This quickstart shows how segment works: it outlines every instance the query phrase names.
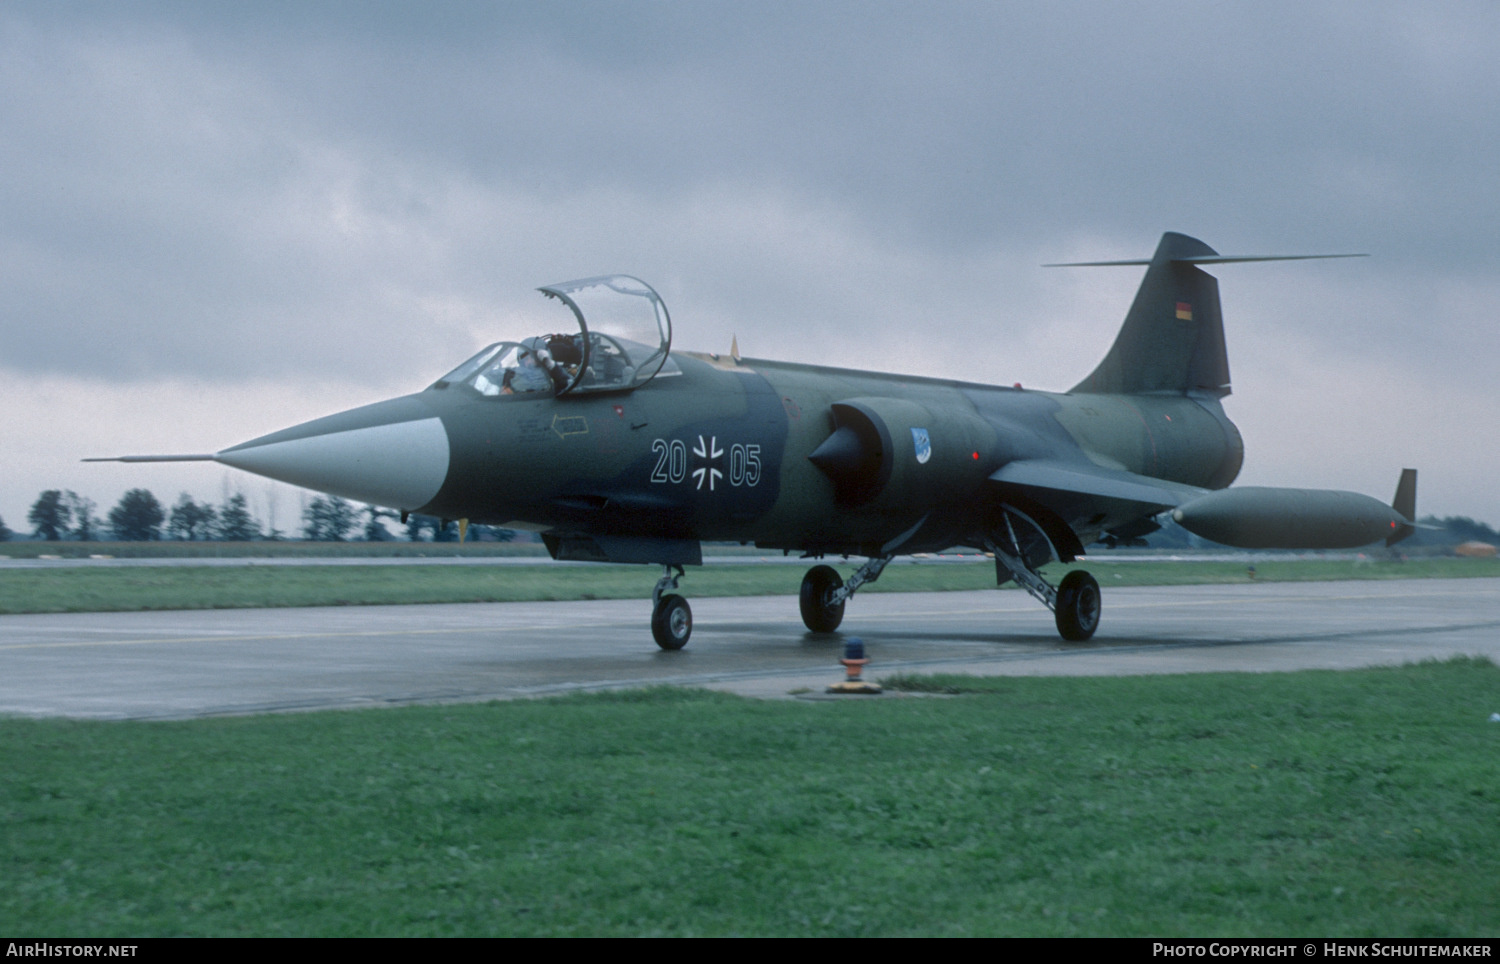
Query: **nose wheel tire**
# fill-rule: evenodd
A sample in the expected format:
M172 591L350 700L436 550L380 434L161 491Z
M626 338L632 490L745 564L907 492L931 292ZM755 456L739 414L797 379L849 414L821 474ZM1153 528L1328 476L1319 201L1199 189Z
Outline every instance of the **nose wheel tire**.
M835 604L829 602L829 595L843 586L843 581L834 568L821 564L809 570L802 581L800 595L800 607L803 620L808 629L814 632L825 633L835 631L840 624L844 615L845 602L841 601Z
M679 650L688 642L692 629L692 616L690 607L686 599L676 594L663 595L654 608L651 621L653 637L661 649L669 651Z
M1081 642L1091 638L1099 624L1102 606L1099 585L1091 575L1081 570L1075 570L1068 573L1058 586L1055 612L1056 624L1060 635L1068 641Z

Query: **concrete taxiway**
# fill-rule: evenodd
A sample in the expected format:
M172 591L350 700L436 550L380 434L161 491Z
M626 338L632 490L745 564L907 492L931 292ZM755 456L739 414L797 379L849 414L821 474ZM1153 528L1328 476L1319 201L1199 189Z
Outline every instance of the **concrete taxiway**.
M867 677L906 672L960 672L993 675L1086 675L1350 668L1471 654L1500 660L1500 578L1105 589L1104 619L1097 637L1085 645L1059 641L1049 612L1020 591L861 594L852 602L840 633L814 637L801 626L794 597L691 599L696 625L687 650L661 653L650 640L648 600L0 616L0 713L35 717L162 719L306 709L499 699L652 684L705 686L768 698L821 689L843 673L837 662L845 635L865 638L872 661Z

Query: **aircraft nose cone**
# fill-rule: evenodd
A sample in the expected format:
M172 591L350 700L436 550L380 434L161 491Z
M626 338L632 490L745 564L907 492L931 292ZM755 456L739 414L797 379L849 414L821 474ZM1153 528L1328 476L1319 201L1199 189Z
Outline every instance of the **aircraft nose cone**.
M306 488L362 502L407 510L419 509L434 499L446 479L450 458L449 439L440 419L414 398L409 397L383 402L309 422L238 445L216 454L215 460L225 465Z

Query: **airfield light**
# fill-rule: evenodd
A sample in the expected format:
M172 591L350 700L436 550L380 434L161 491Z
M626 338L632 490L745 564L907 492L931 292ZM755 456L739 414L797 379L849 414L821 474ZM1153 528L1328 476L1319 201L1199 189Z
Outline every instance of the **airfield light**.
M840 661L846 670L847 678L829 686L826 692L833 693L878 694L882 691L878 684L865 681L861 678L862 668L870 662L867 658L863 639L859 637L850 637L845 640L843 657Z

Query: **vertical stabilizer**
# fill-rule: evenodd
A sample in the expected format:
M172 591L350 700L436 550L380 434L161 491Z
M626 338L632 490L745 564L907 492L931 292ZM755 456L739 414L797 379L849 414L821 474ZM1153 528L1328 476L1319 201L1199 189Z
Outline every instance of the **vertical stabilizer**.
M1416 520L1416 499L1417 469L1405 468L1401 474L1393 501L1392 508L1406 520L1406 524L1398 525L1397 531L1387 538L1386 545L1391 546L1409 537L1416 530L1413 524Z
M1119 394L1200 392L1222 398L1230 393L1230 381L1216 278L1195 267L1192 261L1218 259L1217 253L1202 241L1170 231L1163 236L1150 262L1110 262L1114 264L1147 263L1146 273L1113 346L1094 372L1072 389L1072 393Z

